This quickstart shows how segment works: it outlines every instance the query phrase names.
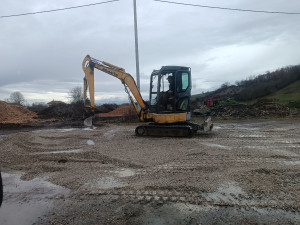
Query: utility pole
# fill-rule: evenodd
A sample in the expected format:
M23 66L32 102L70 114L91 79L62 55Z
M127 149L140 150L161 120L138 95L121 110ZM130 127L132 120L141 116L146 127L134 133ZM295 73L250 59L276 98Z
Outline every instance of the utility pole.
M136 0L133 0L134 10L134 22L135 38L135 50L136 66L136 76L137 86L140 91L140 80L139 63L139 59L138 42L138 36L137 25L137 21L136 4Z

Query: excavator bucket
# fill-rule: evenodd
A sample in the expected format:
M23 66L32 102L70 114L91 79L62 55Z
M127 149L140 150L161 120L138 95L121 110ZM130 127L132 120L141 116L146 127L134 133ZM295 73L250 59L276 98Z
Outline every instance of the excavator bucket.
M88 127L92 127L93 125L93 116L91 116L87 118L84 120L84 125Z
M213 126L213 124L211 120L211 117L210 117L202 124L202 128L204 132L208 132L212 130Z

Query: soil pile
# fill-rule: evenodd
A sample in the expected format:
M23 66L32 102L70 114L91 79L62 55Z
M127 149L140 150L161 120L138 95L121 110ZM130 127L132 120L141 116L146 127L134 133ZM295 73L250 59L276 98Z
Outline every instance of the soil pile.
M295 112L288 107L284 105L276 103L271 101L262 100L252 105L237 104L227 105L219 105L214 107L202 106L198 106L197 109L193 110L194 114L202 116L225 117L251 118L272 117L283 117L296 115Z
M58 104L55 104L50 106L39 112L38 113L39 117L45 119L55 118L58 119L83 119L88 116L86 116L86 112L85 108L83 104L69 104L62 103Z
M100 106L96 106L96 114L99 113L107 113L112 111L118 108L119 106L116 104L104 104Z
M136 114L136 112L134 108L131 104L127 103L120 105L119 107L112 111L107 113L99 113L95 115L98 117L120 117L135 116Z
M5 101L0 101L0 123L6 124L11 123L16 123L14 124L20 123L24 123L31 122L35 121L36 113L33 112L20 105L11 103L3 102Z
M276 116L283 117L291 115L293 113L291 109L288 107L284 105L276 103L271 101L266 100L262 100L258 102L252 105L252 106L260 112L260 116Z

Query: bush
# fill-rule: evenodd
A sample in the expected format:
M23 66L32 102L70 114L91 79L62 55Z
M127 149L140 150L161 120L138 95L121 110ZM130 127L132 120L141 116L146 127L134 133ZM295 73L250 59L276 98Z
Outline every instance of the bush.
M300 109L300 101L291 101L286 105L291 108L295 108Z

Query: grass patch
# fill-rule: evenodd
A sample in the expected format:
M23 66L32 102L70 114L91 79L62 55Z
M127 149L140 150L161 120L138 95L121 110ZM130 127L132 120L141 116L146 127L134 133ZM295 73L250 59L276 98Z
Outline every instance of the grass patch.
M299 80L278 91L273 93L269 95L264 97L264 98L271 99L279 103L283 104L287 104L287 105L291 102L295 102L294 106L297 108L299 108L300 98L300 80Z

